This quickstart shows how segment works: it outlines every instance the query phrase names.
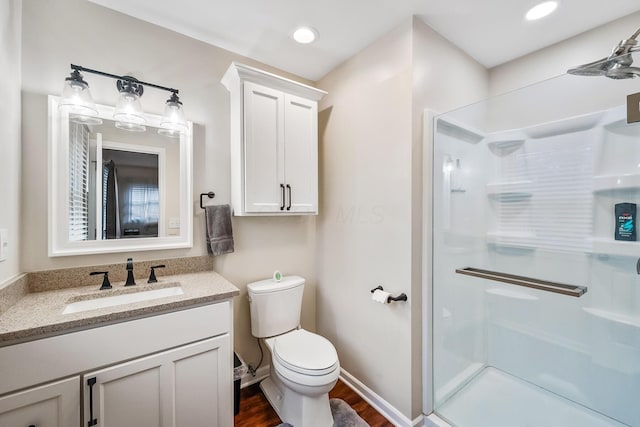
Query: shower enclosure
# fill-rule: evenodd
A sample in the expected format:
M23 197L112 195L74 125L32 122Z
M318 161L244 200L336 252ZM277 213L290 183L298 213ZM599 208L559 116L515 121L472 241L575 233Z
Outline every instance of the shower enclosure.
M432 378L428 390L436 414L457 427L578 426L640 426L640 276L636 266L640 257L640 233L636 233L638 241L615 240L614 231L621 223L614 213L616 203L640 204L640 124L627 124L627 95L640 91L640 81L565 75L435 117L433 122L432 241Z

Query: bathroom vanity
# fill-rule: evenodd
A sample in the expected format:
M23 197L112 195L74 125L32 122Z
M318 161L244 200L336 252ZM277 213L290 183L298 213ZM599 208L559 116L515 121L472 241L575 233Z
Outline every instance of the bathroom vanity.
M214 271L169 276L152 285L138 285L134 293L116 283L109 294L100 294L96 286L45 291L27 294L0 316L0 426L66 427L71 426L228 426L233 424L232 403L232 309L231 298L239 294L238 289ZM178 288L183 293L127 303L127 295L142 294L169 288ZM105 307L80 306L80 311L62 314L69 306L79 301L92 301L102 299L117 304Z

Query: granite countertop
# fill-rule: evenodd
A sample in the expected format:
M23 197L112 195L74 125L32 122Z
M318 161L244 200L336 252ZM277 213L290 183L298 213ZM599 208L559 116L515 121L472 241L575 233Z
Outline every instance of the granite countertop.
M20 298L16 303L0 315L0 347L20 342L38 339L74 331L161 313L183 309L197 305L212 303L239 295L239 290L233 284L217 273L212 271L173 275L158 278L158 283L150 284L140 280L136 286L124 288L124 282L112 282L113 289L101 291L94 285L29 293ZM89 310L75 313L63 314L66 305L74 302L108 296L120 295L170 287L180 286L183 294Z

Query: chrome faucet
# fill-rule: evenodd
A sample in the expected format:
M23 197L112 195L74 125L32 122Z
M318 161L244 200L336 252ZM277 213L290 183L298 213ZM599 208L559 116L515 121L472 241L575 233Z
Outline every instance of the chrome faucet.
M136 285L135 280L133 274L133 261L132 257L127 259L127 264L126 268L127 272L127 278L126 282L124 286L131 286Z

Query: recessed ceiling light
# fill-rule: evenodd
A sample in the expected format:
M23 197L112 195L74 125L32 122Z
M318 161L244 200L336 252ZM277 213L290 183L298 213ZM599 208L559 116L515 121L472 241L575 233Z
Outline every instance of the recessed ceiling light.
M307 44L311 43L316 40L318 36L318 32L313 28L304 26L296 29L293 34L293 38L299 43L303 44Z
M536 20L544 17L552 13L556 9L558 5L556 1L548 1L539 4L533 7L527 12L525 16L527 20Z

